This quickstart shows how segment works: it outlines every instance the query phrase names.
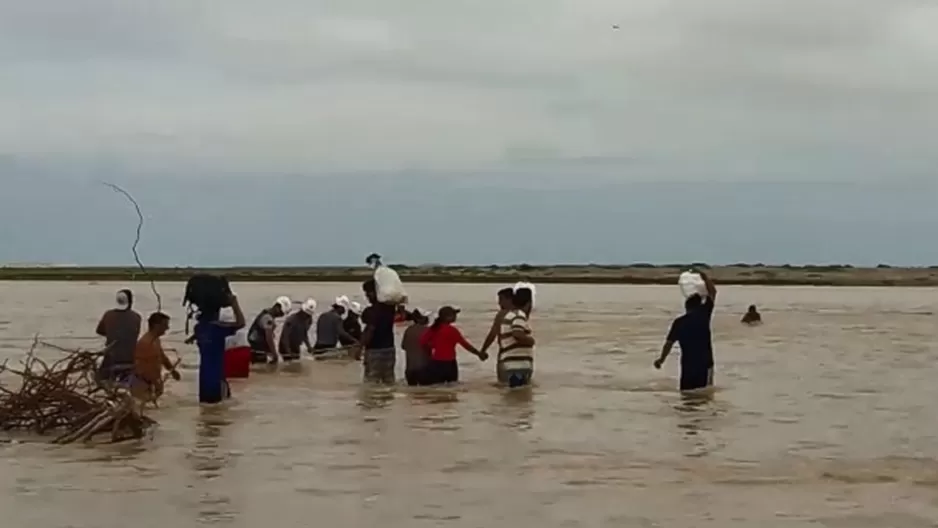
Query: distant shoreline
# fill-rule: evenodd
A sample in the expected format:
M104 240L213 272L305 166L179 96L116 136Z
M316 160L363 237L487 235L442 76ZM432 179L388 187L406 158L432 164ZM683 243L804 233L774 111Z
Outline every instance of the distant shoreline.
M680 272L694 266L707 270L718 284L733 285L796 286L938 286L938 266L926 268L912 268L881 266L874 268L864 268L842 265L806 266L743 264L710 267L700 264L676 265L521 265L508 266L447 266L441 265L395 266L404 282L447 283L512 283L522 279L538 283L593 284L657 284L674 285ZM231 281L250 282L358 282L370 277L370 270L362 267L241 267L219 268L148 268L150 276L158 282L184 281L196 273L225 274ZM139 269L131 267L0 267L0 281L67 281L110 282L146 279Z

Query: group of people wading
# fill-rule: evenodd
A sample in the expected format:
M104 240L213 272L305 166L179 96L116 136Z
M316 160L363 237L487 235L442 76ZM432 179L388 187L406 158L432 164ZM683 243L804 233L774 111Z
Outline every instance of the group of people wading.
M478 349L468 342L456 325L460 310L452 306L441 307L431 324L430 313L422 309L378 302L376 282L372 278L362 283L362 291L368 303L366 309L342 296L315 321L315 342L309 342L317 303L310 298L296 311L292 311L292 301L286 297L279 297L273 305L262 310L248 327L238 298L228 290L225 298L199 307L193 333L185 342L196 344L199 350L199 400L203 403L218 403L231 395L224 371L225 356L239 338L247 342L253 363L274 364L299 360L303 346L313 357L345 348L348 357L361 360L365 383L389 385L396 383L395 372L397 352L395 328L398 323L408 323L400 344L405 352L405 378L409 386L422 386L452 383L459 381L457 348L462 347L485 361L490 347L497 344L496 374L499 382L514 389L529 386L533 378L534 338L529 322L534 293L531 287L506 288L498 292L498 310L482 348ZM161 340L170 329L170 317L161 311L149 315L146 332L140 337L142 318L133 308L133 294L129 289L117 293L117 307L106 312L97 327L97 333L106 338L106 349L97 374L100 383L123 383L142 400L155 400L163 393L164 371L175 379L181 379L177 367L167 356ZM274 339L278 319L283 319L279 339Z
M278 298L273 305L262 310L248 327L238 299L224 283L224 299L203 303L195 317L197 322L188 343L196 343L200 353L199 398L202 403L218 403L230 395L224 371L224 358L240 335L254 363L278 363L299 360L303 346L314 356L345 349L351 358L362 361L364 382L389 385L396 383L395 372L397 349L394 327L401 323L409 323L400 340L405 359L405 377L407 385L424 386L459 382L457 348L462 348L486 362L489 348L497 344L496 372L498 383L514 389L529 386L533 378L535 340L530 321L534 298L533 287L524 283L497 291L498 310L481 348L470 343L456 325L461 310L453 306L440 307L432 323L430 311L379 302L374 279L363 282L362 291L369 305L364 309L344 296L336 299L330 309L319 315L315 325L315 342L309 342L317 303L310 298L295 312L289 297ZM163 391L163 370L176 380L181 377L160 343L170 326L170 317L159 311L148 316L146 332L140 338L141 316L133 310L133 294L129 289L117 292L117 308L106 311L97 327L97 333L106 338L106 350L97 373L100 381L126 383L141 399L156 399ZM654 368L660 369L677 343L681 350L680 391L698 391L712 386L714 367L711 325L717 294L716 286L707 274L699 272L706 290L685 298L685 313L673 320ZM751 306L741 322L752 326L763 321L755 306ZM274 341L277 319L284 319L278 341Z

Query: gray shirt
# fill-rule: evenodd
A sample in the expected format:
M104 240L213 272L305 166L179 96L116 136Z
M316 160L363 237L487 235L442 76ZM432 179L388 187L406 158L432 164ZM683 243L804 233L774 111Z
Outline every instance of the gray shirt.
M407 371L418 371L424 368L430 362L430 356L426 349L420 343L420 339L422 335L427 329L427 325L415 323L405 329L402 337L401 346L404 350L406 355L406 360L405 367Z
M342 316L333 310L330 310L320 315L317 321L316 330L316 346L321 348L326 347L337 347L339 343L339 338L342 332L343 322Z
M133 365L135 347L140 335L141 323L141 316L135 311L128 309L113 309L105 312L96 329L96 333L105 337L107 349L102 360L101 369L102 373L115 367L128 367Z

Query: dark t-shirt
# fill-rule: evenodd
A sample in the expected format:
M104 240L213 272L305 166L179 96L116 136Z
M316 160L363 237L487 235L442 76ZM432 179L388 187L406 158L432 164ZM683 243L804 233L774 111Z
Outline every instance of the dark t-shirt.
M287 317L282 328L279 344L280 354L288 353L294 355L299 355L301 346L308 340L308 335L312 325L312 316L302 311L299 311Z
M362 319L367 328L374 328L374 332L370 343L368 343L367 348L373 350L395 348L394 333L396 310L394 306L382 303L377 303L366 308L362 315Z
M113 309L108 311L103 315L96 332L105 336L107 349L103 360L102 369L107 369L116 366L131 366L134 362L134 351L140 335L141 323L141 316L135 311L128 309Z
M711 330L711 323L714 306L714 300L707 298L701 306L675 319L668 333L667 340L679 343L681 351L681 363L682 369L691 368L710 368L714 366Z

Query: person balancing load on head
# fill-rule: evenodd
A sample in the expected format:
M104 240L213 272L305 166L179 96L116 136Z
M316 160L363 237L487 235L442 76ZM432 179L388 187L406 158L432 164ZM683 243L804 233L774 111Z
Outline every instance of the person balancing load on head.
M394 305L403 305L407 304L407 294L399 276L396 271L382 263L381 256L376 253L373 253L366 258L366 263L374 269L374 274L373 278L375 282L376 294L376 298L378 302Z
M112 382L125 380L133 371L134 361L134 352L141 329L141 316L133 310L134 297L130 289L123 289L117 292L116 299L117 307L109 310L104 313L96 328L96 333L105 338L105 351L96 375L98 382Z
M533 305L533 290L523 287L513 291L511 301L510 309L502 316L498 338L499 353L496 367L498 382L511 388L517 388L530 386L533 376L533 366L535 341L528 317Z
M711 324L717 292L715 285L706 273L699 272L701 287L685 288L685 282L681 282L682 288L687 296L685 303L685 313L674 320L668 333L659 357L653 364L659 370L670 353L675 343L679 344L681 352L681 374L679 387L681 391L694 391L712 386L713 380L713 372L714 362L711 331Z
M363 350L363 378L366 383L393 385L395 381L396 350L394 333L396 308L394 304L380 302L377 293L377 287L375 279L371 279L364 282L362 286L363 291L370 305L363 311L362 318L365 326L361 342Z
M225 278L203 275L199 275L189 280L183 302L198 309L195 315L197 321L192 338L197 344L200 356L199 371L199 402L211 404L218 403L231 394L224 373L224 363L226 339L245 326L245 318L237 298L231 290ZM229 306L234 315L234 322L221 322L221 310Z

